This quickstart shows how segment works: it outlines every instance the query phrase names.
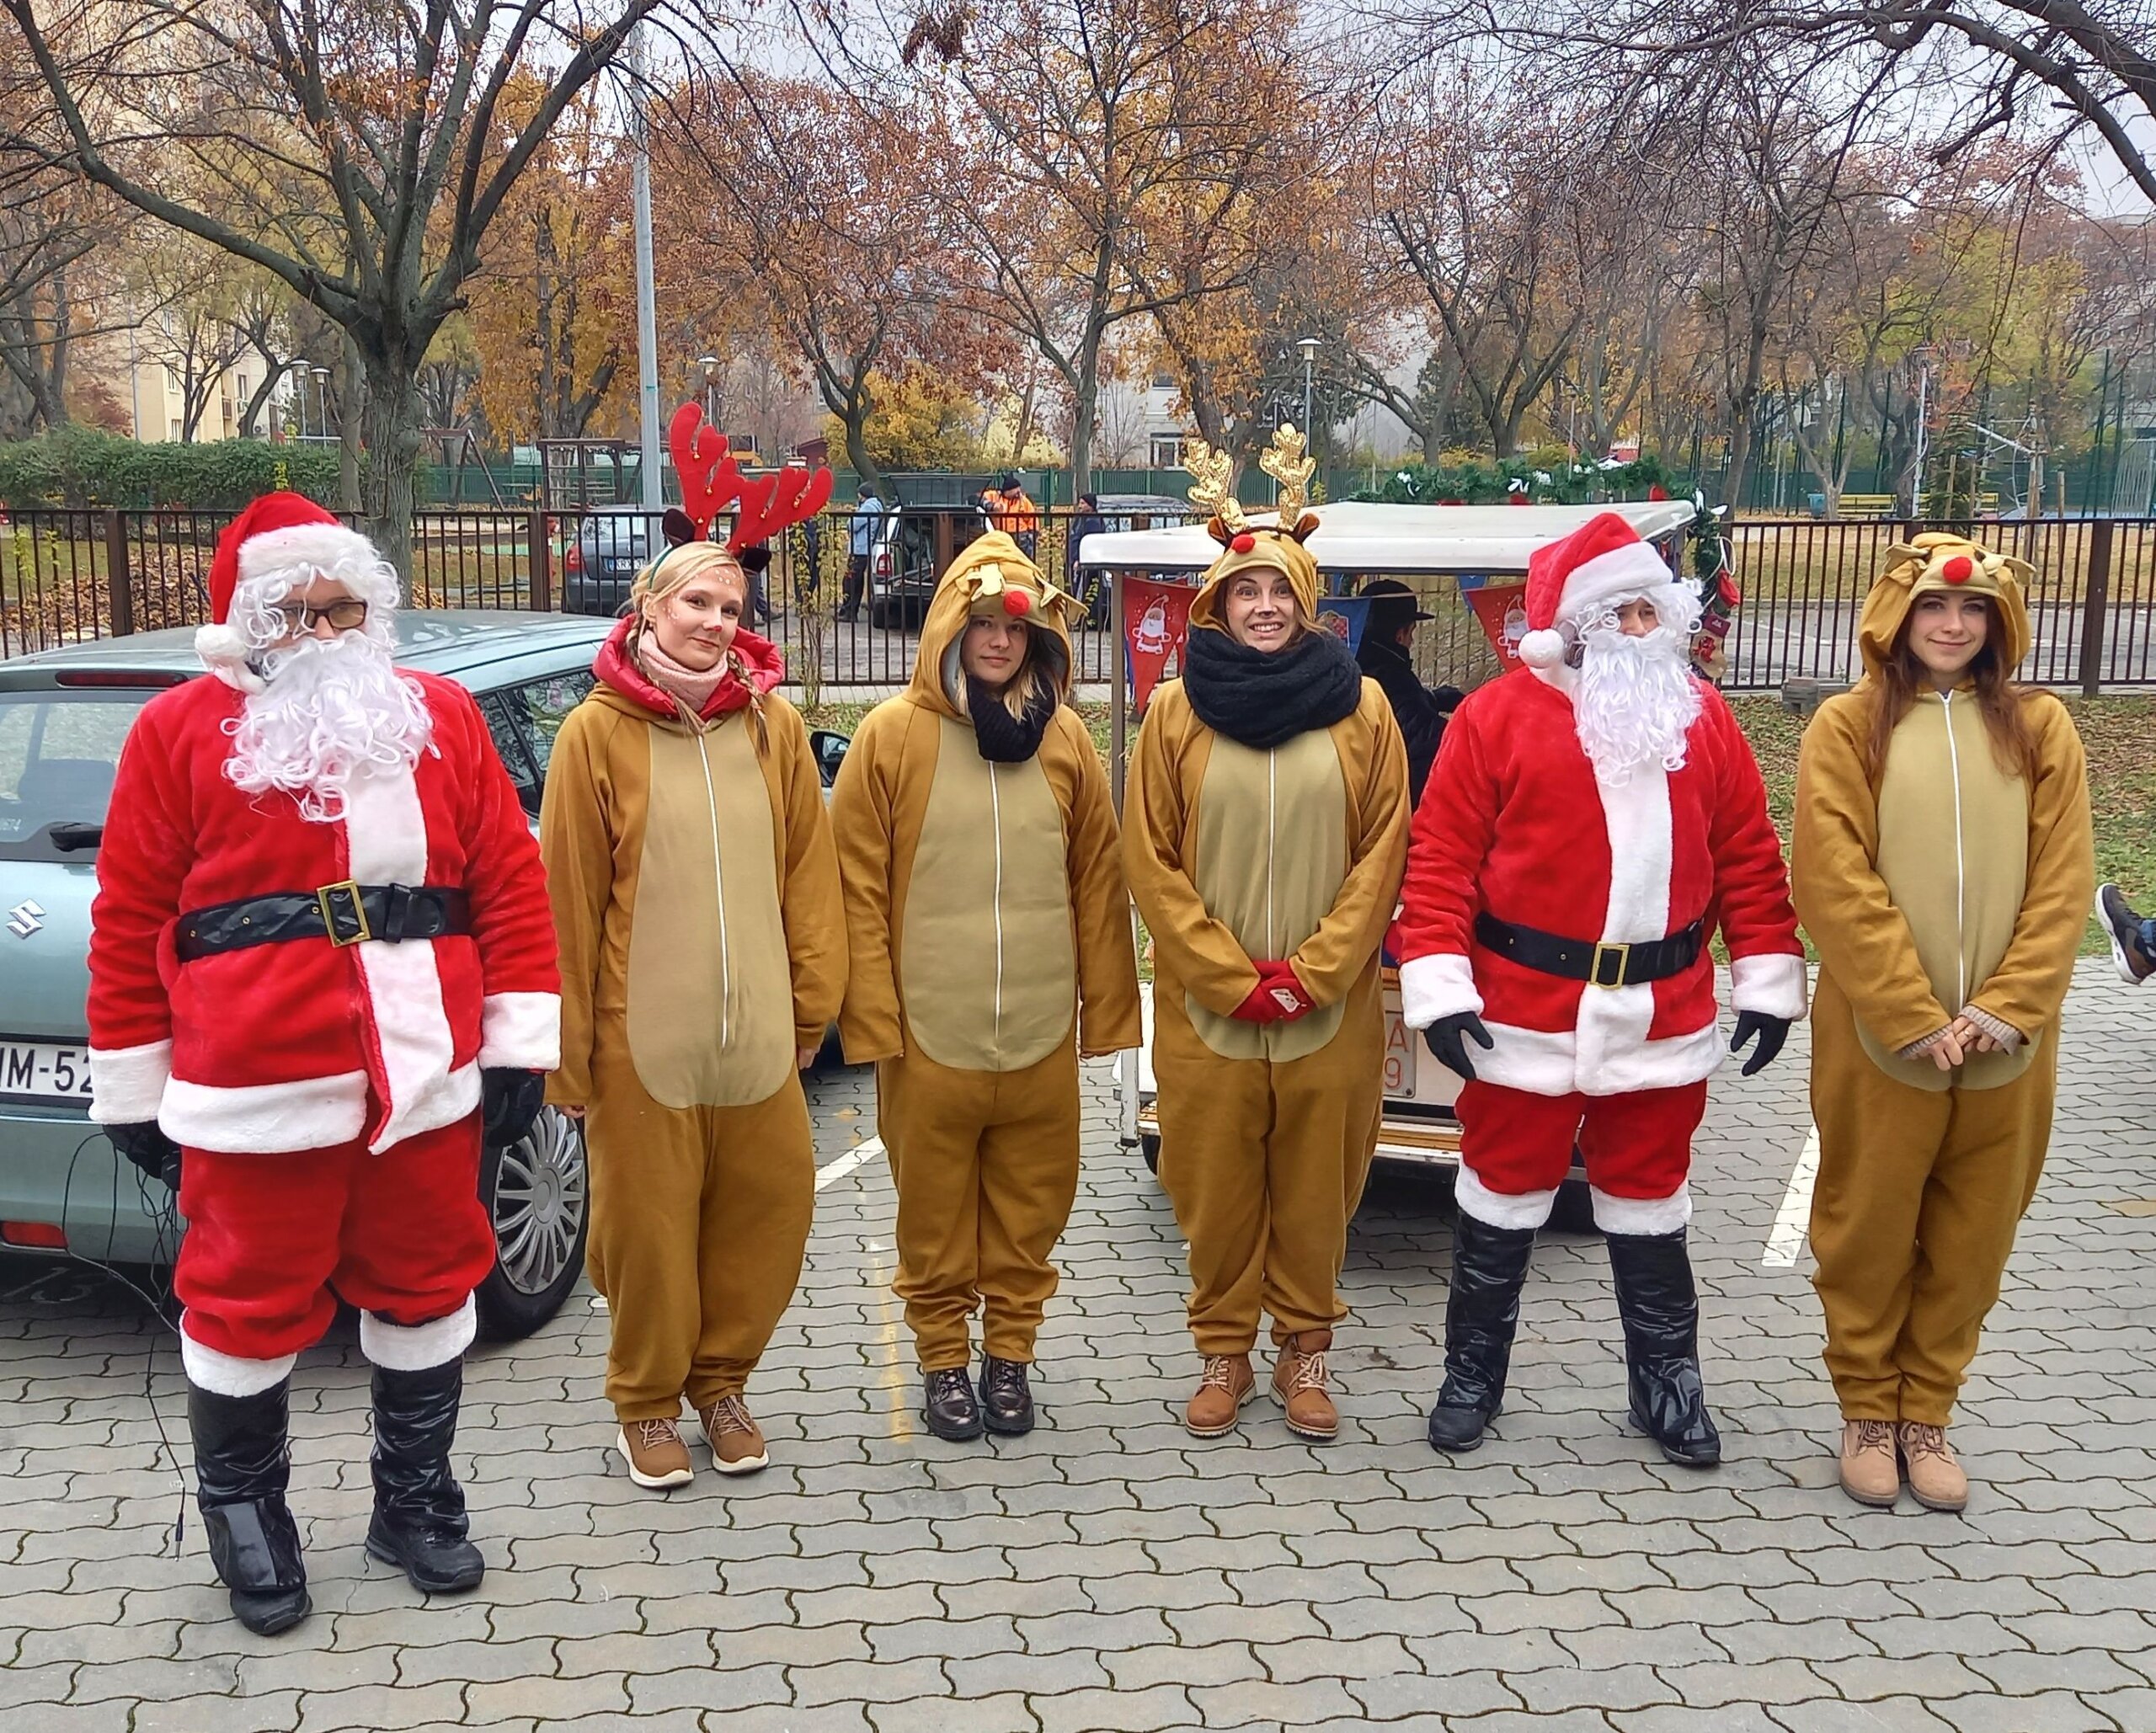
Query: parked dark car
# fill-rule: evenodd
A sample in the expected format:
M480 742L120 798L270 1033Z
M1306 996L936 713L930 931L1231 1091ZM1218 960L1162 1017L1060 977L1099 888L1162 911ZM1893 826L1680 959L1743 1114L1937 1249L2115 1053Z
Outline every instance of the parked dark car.
M563 551L558 587L562 608L568 613L615 618L624 610L635 575L648 560L658 517L642 505L611 505L592 509L580 519Z

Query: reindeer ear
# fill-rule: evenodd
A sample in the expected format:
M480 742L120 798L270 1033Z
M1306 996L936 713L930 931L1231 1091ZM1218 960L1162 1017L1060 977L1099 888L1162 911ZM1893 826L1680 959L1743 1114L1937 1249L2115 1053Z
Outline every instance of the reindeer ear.
M759 544L738 550L737 557L744 572L752 575L762 573L770 566L773 553L768 546Z
M663 537L669 547L677 547L699 539L697 527L686 512L679 507L669 507L663 515L661 526Z
M1286 533L1299 545L1319 526L1320 520L1315 514L1305 512L1299 516L1292 525L1287 527Z
M1206 526L1209 535L1225 547L1230 545L1234 538L1235 532L1230 531L1221 517L1216 515L1210 519Z

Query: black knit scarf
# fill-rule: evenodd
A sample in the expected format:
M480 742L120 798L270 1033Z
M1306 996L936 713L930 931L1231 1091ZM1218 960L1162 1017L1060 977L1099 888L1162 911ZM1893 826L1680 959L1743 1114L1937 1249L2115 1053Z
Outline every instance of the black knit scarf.
M1033 679L1022 718L1013 717L1000 695L990 691L981 682L969 680L965 684L966 697L980 756L993 763L1019 763L1033 759L1059 703L1054 689L1046 680Z
M1193 708L1204 725L1255 749L1268 750L1310 730L1328 728L1354 712L1360 698L1362 672L1344 643L1327 631L1307 630L1287 647L1270 653L1242 645L1222 631L1199 627L1187 633L1182 681Z

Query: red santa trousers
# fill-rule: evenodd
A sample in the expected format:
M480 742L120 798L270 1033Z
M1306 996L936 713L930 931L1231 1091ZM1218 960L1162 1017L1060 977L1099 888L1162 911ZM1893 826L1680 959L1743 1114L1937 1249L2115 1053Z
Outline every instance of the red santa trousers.
M1569 1170L1576 1139L1593 1195L1595 1219L1606 1233L1673 1232L1689 1218L1688 1178L1692 1138L1704 1115L1708 1084L1703 1080L1679 1086L1604 1096L1543 1096L1478 1080L1465 1083L1455 1106L1463 1134L1460 1207L1500 1228L1540 1226Z
M436 1364L454 1357L470 1341L469 1323L446 1327L431 1345L408 1327L456 1318L493 1266L496 1254L491 1221L479 1197L480 1119L477 1112L450 1125L403 1139L371 1154L362 1138L342 1145L290 1153L227 1153L185 1148L179 1204L189 1224L176 1263L173 1288L186 1309L181 1330L188 1342L237 1361L277 1362L318 1341L333 1320L338 1297L393 1327L368 1333L403 1336L408 1347Z

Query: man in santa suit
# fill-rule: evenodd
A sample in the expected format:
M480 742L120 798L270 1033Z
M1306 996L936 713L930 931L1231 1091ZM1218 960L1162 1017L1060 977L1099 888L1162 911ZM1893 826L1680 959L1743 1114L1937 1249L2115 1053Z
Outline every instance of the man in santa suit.
M510 1143L529 1128L558 1053L558 986L553 929L536 846L473 698L457 685L392 664L397 578L366 540L302 497L280 492L254 501L220 541L209 579L213 621L196 638L209 672L146 705L124 748L99 855L90 955L91 1114L131 1160L177 1179L187 1230L175 1271L200 1505L213 1560L241 1622L264 1634L291 1628L310 1611L298 1534L286 1503L287 1383L297 1352L322 1336L341 1297L360 1309L360 1344L373 1368L375 1505L366 1547L427 1592L469 1589L483 1573L448 1460L475 1314L472 1295L496 1256L489 1218L478 1195L481 1138Z
M1730 956L1736 1050L1757 1038L1745 1074L1769 1063L1806 1005L1806 972L1783 860L1750 747L1719 693L1691 675L1686 655L1699 603L1620 515L1605 512L1530 562L1520 667L1469 696L1454 714L1413 825L1401 914L1394 936L1406 1019L1465 1082L1458 1103L1463 1143L1444 1384L1428 1427L1434 1448L1470 1450L1499 1408L1530 1249L1579 1144L1609 1254L1625 1338L1630 1419L1675 1463L1704 1466L1719 1461L1719 1437L1705 1406L1697 1352L1697 1301L1686 1250L1689 1149L1721 1051L1709 937L1717 922Z

